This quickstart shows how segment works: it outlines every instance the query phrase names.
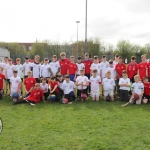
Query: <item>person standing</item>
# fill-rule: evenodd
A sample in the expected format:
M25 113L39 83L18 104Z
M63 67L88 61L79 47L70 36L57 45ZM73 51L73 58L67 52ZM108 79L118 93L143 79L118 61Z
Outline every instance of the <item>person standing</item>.
M29 57L26 56L25 59L25 63L23 65L24 78L27 78L28 76L28 71L31 71L31 63L29 61Z

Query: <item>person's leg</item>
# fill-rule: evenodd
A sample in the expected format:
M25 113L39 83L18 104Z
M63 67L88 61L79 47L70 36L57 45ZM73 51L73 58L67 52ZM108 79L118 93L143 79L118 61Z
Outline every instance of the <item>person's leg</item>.
M49 96L49 92L45 92L47 93L44 93L45 100L47 100L48 96Z
M12 103L14 103L14 105L19 104L26 103L28 102L24 100L20 100Z
M2 100L2 96L3 92L1 88L0 90L0 100Z
M116 79L115 81L117 92L118 97L120 93L119 87L120 89L119 83L119 79Z
M124 99L124 90L120 90L120 100L123 101Z
M109 91L109 95L111 99L111 101L114 101L114 92L115 91L111 90Z
M73 91L72 91L69 93L70 101L74 101L75 99L75 95Z
M129 101L132 105L134 102L133 97L134 99L133 95L132 95Z
M142 96L140 96L139 100L136 100L136 104L140 105L142 100Z
M77 100L80 101L81 99L81 90L77 89Z
M90 74L85 74L85 75L89 80L90 78ZM91 87L89 85L88 87L88 91L90 94L91 90Z
M109 95L108 91L103 91L104 95L104 101L106 101L106 97Z
M128 102L129 100L129 92L130 91L126 90L124 92L124 101Z
M56 95L56 101L59 102L60 100L60 94L56 92L53 93Z
M99 101L100 97L100 92L98 90L95 94L96 98L96 101Z
M70 98L69 94L65 94L64 97L64 98L68 99L68 102L70 102Z

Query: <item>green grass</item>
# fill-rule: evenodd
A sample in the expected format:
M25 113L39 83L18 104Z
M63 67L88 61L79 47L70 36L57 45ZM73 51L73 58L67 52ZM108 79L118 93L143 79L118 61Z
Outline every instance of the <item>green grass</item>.
M4 126L2 134L0 136L0 150L150 150L150 105L130 105L126 107L122 108L121 105L124 102L115 101L117 102L105 102L102 100L99 102L94 102L90 101L84 102L75 102L71 105L68 105L56 103L52 104L48 103L41 103L35 105L37 106L32 106L28 104L12 105L10 98L4 96L4 99L0 101L0 117L2 118Z

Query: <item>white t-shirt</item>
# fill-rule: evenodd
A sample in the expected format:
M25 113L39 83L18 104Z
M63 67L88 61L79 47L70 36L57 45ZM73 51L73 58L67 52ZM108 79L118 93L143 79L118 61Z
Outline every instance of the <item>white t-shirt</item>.
M118 63L118 62L114 60L113 63L114 69L115 67Z
M18 72L18 75L21 79L23 76L23 65L21 64L19 65L15 65L15 70L19 71Z
M114 90L115 82L113 78L104 78L102 82L103 87L105 91Z
M90 69L92 71L94 70L92 69L97 69L97 75L100 75L101 66L98 62L97 64L93 63L92 62Z
M22 82L20 77L19 76L15 77L13 75L10 79L11 85L11 93L14 92L16 92L20 83Z
M99 93L100 87L101 78L99 76L93 77L95 76L91 76L90 79L91 91L98 91Z
M4 71L3 69L3 74L6 75L6 65L7 65L9 64L4 62L2 65L3 65Z
M70 92L74 91L74 87L75 89L76 87L73 81L71 81L68 83L65 81L64 83L63 81L62 88L64 92L64 94L69 94Z
M42 66L41 64L40 71L40 77L50 77L50 75L49 68L50 68L48 64L43 64Z
M119 84L126 84L124 83L130 84L130 79L128 78L121 78L120 77ZM130 91L130 87L122 86L120 86L121 91L122 90L126 90Z
M13 75L13 71L15 68L15 66L13 65L6 64L8 65L5 66L7 79L10 79Z
M76 63L78 70L77 69L77 74L80 75L80 71L81 69L85 69L85 65L82 63Z
M49 66L53 74L56 74L57 73L59 68L60 68L60 65L58 61L57 62L53 62L49 63Z
M40 84L40 88L44 91L46 91L48 88L48 84L46 82L45 84L41 83Z
M80 83L79 84L81 83L86 84L88 83L86 82L89 82L88 78L85 76L79 76L76 78L76 82ZM88 86L83 86L83 89L82 86L80 85L78 87L79 90L86 89L87 87Z
M101 62L100 65L102 72L102 78L105 78L105 72L107 67L109 67L109 63L107 61L105 62Z
M41 64L31 63L31 65L29 66L33 67L32 74L34 78L39 78L40 76L40 70Z
M138 82L134 82L132 85L132 91L133 89L134 93L141 94L141 93L144 89L144 84L141 82L136 83Z
M115 79L116 77L116 72L114 66L113 68L111 67L107 67L105 73L105 75L107 71L110 71L111 73L111 78Z
M31 63L30 62L28 63L25 62L23 65L24 75L27 76L28 75L28 71L32 70L31 69Z
M62 91L62 86L65 80L61 82L60 81L56 81L58 82L58 86Z

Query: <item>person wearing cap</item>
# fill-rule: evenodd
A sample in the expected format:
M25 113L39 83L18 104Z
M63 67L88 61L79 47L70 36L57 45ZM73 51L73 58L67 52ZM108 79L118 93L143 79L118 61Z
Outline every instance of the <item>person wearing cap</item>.
M60 72L63 76L66 75L67 75L67 69L68 65L70 62L71 61L66 58L66 53L63 52L61 53L60 54L61 59L59 60L60 68Z
M28 76L28 71L32 70L31 69L31 63L29 61L29 57L27 55L25 58L25 63L23 65L24 78L27 78Z
M41 64L39 63L40 59L40 56L38 55L36 55L34 59L34 61L35 62L31 63L30 67L31 65L32 74L34 78L35 78L37 83L41 82L40 81L40 70Z
M77 76L81 75L80 74L80 70L82 69L85 69L85 66L82 62L82 58L79 56L77 60L77 64L76 62L77 68Z
M53 55L52 62L49 63L50 68L50 72L51 76L56 76L60 71L60 65L58 61L57 60L57 56L55 55Z
M111 78L111 73L112 72L108 71L106 73L106 78L103 79L102 83L104 96L104 100L106 101L106 97L109 96L111 97L111 101L114 101L114 94L115 82L113 78Z
M47 80L48 80L49 77L50 79L50 67L48 63L48 58L44 58L44 61L40 68L40 77L43 78L47 78ZM48 82L48 81L47 81L47 82Z
M130 79L128 77L127 72L128 71L124 70L122 72L122 78L119 79L120 93L120 97L121 101L129 101L129 93L131 84L130 83Z

